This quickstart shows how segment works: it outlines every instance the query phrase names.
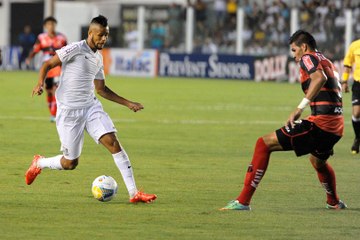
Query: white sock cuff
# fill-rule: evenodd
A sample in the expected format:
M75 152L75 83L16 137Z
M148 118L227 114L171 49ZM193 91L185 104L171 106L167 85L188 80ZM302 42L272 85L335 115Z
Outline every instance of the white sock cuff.
M61 164L61 160L63 155L56 155L58 156L47 158L43 158L39 159L38 163L38 167L42 169L45 168L55 169L59 170L63 170L63 168Z
M355 122L360 122L360 118L357 118L352 115L352 121Z
M128 161L129 161L129 158L127 154L123 148L122 151L118 152L119 153L112 154L112 155L115 161L116 160L117 160L121 162Z

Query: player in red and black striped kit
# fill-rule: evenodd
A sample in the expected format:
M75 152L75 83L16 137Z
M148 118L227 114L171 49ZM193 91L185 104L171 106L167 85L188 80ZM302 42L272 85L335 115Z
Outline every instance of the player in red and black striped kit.
M271 153L275 151L286 151L293 150L298 157L306 154L310 154L310 161L317 173L319 179L326 192L327 198L326 208L331 209L344 209L348 206L339 199L336 190L336 183L335 174L333 169L326 160L333 154L333 146L341 139L343 132L344 122L342 114L342 105L341 88L339 80L339 75L332 62L317 50L316 42L312 35L305 31L299 30L291 36L289 42L294 59L300 64L300 79L303 91L305 96L298 106L290 115L285 126L272 133L265 135L257 140L252 161L249 166L246 175L243 189L237 199L232 201L220 210L250 210L250 201L255 191L266 171ZM310 104L311 115L304 119L300 120L301 115L305 107Z
M42 63L48 60L55 55L55 51L67 45L67 41L65 36L61 33L57 32L56 31L57 20L51 16L44 19L43 24L46 32L39 34L31 52L26 60L28 66L33 57L42 50ZM60 76L61 72L61 68L59 65L58 67L51 69L46 76L45 85L47 96L48 107L50 112L50 121L54 122L55 120L57 108L55 96L55 91L57 86L57 82L56 78Z

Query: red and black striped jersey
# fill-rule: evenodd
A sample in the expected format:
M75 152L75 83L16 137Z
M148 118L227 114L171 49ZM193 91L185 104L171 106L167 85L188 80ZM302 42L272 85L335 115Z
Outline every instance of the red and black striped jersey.
M48 33L42 33L38 35L36 42L33 47L33 53L37 53L41 51L43 52L42 58L42 62L43 62L49 59L53 56L55 55L55 51L67 45L67 41L65 36L64 35L60 33L56 33L55 36L51 36L50 37ZM61 67L57 66L49 71L47 75L47 77L55 77L60 75L61 71Z
M309 116L308 120L314 122L319 127L325 131L333 133L341 136L343 133L343 125L344 125L342 113L343 112L342 105L341 85L339 81L339 74L332 62L319 52L311 52L303 55L300 61L300 80L303 92L306 94L310 85L311 81L310 75L316 71L322 71L326 75L327 79L319 93L310 103L311 112L311 116Z

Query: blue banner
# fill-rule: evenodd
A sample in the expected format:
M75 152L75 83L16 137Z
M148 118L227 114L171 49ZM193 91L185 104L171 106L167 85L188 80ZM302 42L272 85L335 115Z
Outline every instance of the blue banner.
M251 56L225 55L211 54L213 55L203 54L174 54L162 52L159 57L159 70L158 72L159 76L180 77L205 78L237 79L246 80L254 79L254 64L255 58Z

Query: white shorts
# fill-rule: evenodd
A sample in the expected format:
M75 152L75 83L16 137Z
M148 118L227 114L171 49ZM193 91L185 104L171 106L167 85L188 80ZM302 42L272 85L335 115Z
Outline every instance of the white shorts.
M99 139L105 134L109 133L116 132L116 129L112 121L106 112L104 112L103 108L100 102L96 98L94 105L86 108L78 109L66 109L62 108L60 104L57 111L56 122L57 129L61 143L61 150L63 154L66 159L71 160L78 158L81 154L82 149L84 140L84 130L86 130L90 136L94 139L97 144L99 144Z

